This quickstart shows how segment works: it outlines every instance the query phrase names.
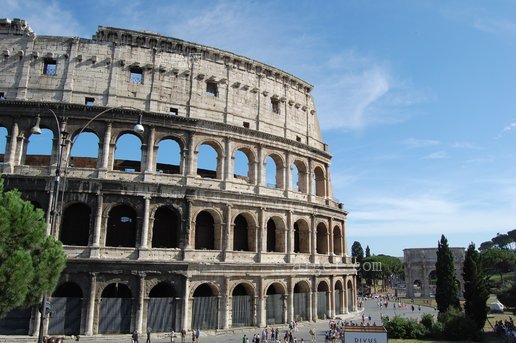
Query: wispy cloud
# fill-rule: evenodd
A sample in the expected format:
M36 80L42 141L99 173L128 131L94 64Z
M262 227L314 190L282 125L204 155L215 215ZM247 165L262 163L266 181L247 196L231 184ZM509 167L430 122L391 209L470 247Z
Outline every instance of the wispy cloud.
M424 147L435 146L440 144L440 141L436 140L428 139L426 139L409 138L401 142L404 145L406 145L412 148L420 148Z
M504 135L510 131L515 130L516 130L516 122L511 122L513 123L510 123L502 129L499 133L495 138L497 139L502 137Z
M485 32L493 34L509 35L510 36L516 37L516 22L503 18L479 18L474 21L474 27L479 30Z
M448 157L448 155L446 151L436 151L424 157L424 159L444 159Z
M468 142L455 142L450 146L453 148L458 149L477 150L482 150L482 148L472 143Z

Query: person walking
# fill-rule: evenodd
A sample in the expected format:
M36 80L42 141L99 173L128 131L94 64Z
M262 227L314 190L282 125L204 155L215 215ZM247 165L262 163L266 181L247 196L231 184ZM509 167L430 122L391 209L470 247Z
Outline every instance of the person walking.
M147 331L147 336L146 343L151 343L151 328L148 328Z
M133 331L131 338L132 339L132 343L139 343L138 338L138 333L135 329L135 331Z

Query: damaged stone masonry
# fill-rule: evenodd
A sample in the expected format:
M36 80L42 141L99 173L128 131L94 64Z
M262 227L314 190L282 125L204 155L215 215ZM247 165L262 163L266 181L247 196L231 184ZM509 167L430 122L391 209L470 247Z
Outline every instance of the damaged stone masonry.
M37 36L23 19L1 19L0 26L0 129L8 136L1 157L6 189L18 188L26 198L49 215L54 176L59 156L66 162L63 198L55 236L62 241L69 261L50 300L54 314L44 322L45 333L90 335L138 332L168 332L182 329L221 330L235 327L277 325L291 320L310 321L356 311L356 265L346 251L345 231L346 211L333 196L329 168L331 156L322 139L310 84L279 69L230 52L152 33L100 26L92 38ZM39 326L38 306L14 311L0 321L0 334L36 334ZM39 118L39 127L51 133L49 154L31 154L31 129ZM135 160L117 157L117 144L128 135L139 142L140 148L134 151ZM89 144L96 152L95 157L80 156L78 135L92 135L99 144ZM169 145L177 148L176 163L162 161ZM200 168L206 150L213 153L212 168ZM130 131L140 113L145 132ZM60 133L53 112L68 135L61 144ZM240 162L246 172L236 168Z

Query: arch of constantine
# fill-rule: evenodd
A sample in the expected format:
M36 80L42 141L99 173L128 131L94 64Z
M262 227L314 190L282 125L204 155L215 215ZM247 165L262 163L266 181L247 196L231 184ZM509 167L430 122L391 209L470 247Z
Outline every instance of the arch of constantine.
M57 232L49 232L62 242L69 261L50 300L55 314L43 323L47 333L93 335L151 331L158 332L185 329L219 330L237 327L282 324L291 320L310 321L356 311L356 265L346 251L346 210L333 198L329 165L332 158L319 130L318 116L311 93L313 86L282 70L226 51L152 33L100 26L92 39L72 37L37 36L23 19L0 19L0 130L6 138L1 156L1 167L6 189L18 188L25 198L44 211L49 222L55 172L58 162L64 162L63 192L56 221ZM0 334L36 334L40 317L36 306L14 310L0 321ZM131 130L137 118L144 130ZM35 135L34 125L40 126L41 135Z
M412 248L408 249L404 249L404 267L407 297L430 297L435 295L435 282L436 278L435 271L435 267L437 260L437 248ZM465 256L465 248L450 248L454 258L455 276L459 283L459 295L461 298L464 288L464 284L462 276L463 265Z

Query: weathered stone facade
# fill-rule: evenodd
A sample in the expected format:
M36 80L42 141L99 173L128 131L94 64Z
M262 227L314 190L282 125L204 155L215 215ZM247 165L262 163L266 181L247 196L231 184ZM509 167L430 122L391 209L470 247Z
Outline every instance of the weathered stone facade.
M435 268L437 260L437 248L413 248L409 249L404 249L404 265L407 294L408 297L416 297L414 296L429 297L435 295ZM465 255L465 248L450 248L454 258L455 276L459 284L459 297L463 296L464 284L462 276L462 272Z
M329 168L331 156L322 140L310 84L274 67L225 51L155 34L100 26L93 39L36 36L24 20L0 20L0 125L7 134L2 169L7 189L17 188L48 216L56 165L61 155L66 175L61 210L55 235L63 242L69 262L52 297L57 314L45 324L50 332L92 335L146 330L161 331L198 328L210 330L284 323L290 320L316 320L356 310L355 264L346 252L345 231L346 211L333 199ZM32 129L39 117L41 127L52 132L52 152L48 155L28 154ZM128 135L136 138L141 143L134 160L116 158L119 139ZM98 148L93 158L73 154L81 136L87 133L97 138ZM28 323L17 332L34 333L39 324L36 308L16 314ZM166 141L178 145L178 164L160 162ZM215 167L209 170L198 167L203 146L216 153ZM245 155L247 172L240 176L235 169L237 153ZM142 113L143 133L130 132L138 113ZM61 140L58 127L68 132L67 139ZM80 324L66 326L67 317ZM274 184L266 183L272 169ZM167 323L158 323L156 317L166 317ZM66 309L73 303L76 312Z

